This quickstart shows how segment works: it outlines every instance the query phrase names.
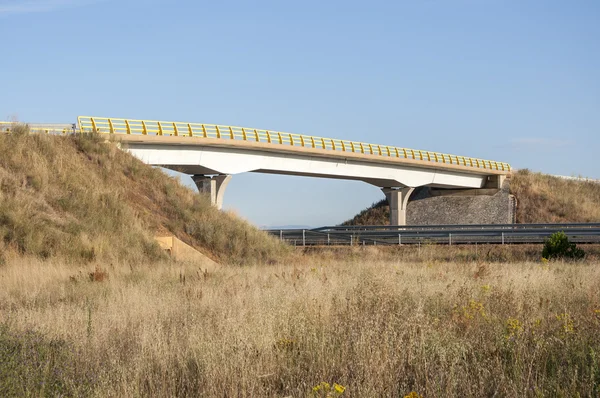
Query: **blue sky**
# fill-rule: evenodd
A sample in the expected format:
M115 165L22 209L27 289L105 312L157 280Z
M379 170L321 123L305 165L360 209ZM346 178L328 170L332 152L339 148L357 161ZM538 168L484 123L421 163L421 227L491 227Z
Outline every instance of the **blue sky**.
M419 1L222 1L52 0L0 1L0 91L0 120L15 116L25 122L74 122L78 115L137 118L229 124L416 148L509 162L516 168L528 168L546 173L600 178L600 1L423 0ZM259 226L296 224L316 226L339 223L383 196L378 189L365 183L247 173L233 177L225 195L225 206Z

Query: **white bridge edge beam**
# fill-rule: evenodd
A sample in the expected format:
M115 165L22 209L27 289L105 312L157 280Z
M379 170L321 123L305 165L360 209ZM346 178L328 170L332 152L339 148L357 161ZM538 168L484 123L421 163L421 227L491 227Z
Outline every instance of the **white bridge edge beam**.
M159 147L152 145L128 144L128 151L132 154L148 164L165 167L191 175L196 174L236 174L246 172L257 172L355 180L361 180L380 187L400 187L407 186L416 187L425 185L452 188L483 188L488 176L480 172L471 174L468 170L446 170L442 168L425 168L408 165L393 165L367 161L344 159L332 159L310 156L304 156L256 151L229 150L224 148L179 146Z

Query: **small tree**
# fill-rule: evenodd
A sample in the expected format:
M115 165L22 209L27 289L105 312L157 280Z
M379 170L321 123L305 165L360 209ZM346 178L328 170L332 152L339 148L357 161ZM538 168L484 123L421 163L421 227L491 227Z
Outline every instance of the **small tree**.
M566 234L562 231L551 234L549 238L545 240L542 257L549 260L559 258L582 259L585 255L584 251L576 246L576 244L570 242Z

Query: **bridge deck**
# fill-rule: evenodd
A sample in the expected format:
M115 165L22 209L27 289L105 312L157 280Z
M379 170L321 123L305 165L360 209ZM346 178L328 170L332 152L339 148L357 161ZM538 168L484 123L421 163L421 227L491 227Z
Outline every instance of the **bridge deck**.
M451 169L474 174L489 175L504 175L510 173L511 167L507 163L427 151L344 140L241 127L192 123L120 119L80 116L78 119L80 131L93 131L101 133L118 135L123 142L180 145L214 146L230 148L237 147L272 152L284 152L331 158L349 158L378 163L404 164L433 169Z
M415 166L420 168L453 170L480 175L506 175L510 171L485 168L477 168L454 163L437 163L419 159L388 157L359 153L335 151L324 151L318 148L313 148L268 144L260 142L244 141L194 137L174 137L131 135L114 133L114 138L124 143L139 144L150 144L176 146L189 146L245 149L276 153L284 153L304 155L321 158L344 160L359 160L370 163L396 165L401 164Z

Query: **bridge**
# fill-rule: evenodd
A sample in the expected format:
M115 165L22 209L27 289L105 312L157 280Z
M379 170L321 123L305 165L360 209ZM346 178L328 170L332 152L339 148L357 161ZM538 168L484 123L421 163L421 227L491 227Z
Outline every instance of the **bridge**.
M80 132L94 132L114 137L132 154L148 164L163 167L191 175L200 192L209 194L214 205L221 209L226 187L232 175L247 172L279 174L363 181L381 188L390 203L390 225L405 225L408 199L415 188L423 186L457 189L499 189L512 168L506 163L427 151L268 130L222 125L80 116L76 130ZM50 132L41 125L40 130ZM68 130L65 125L63 133Z

